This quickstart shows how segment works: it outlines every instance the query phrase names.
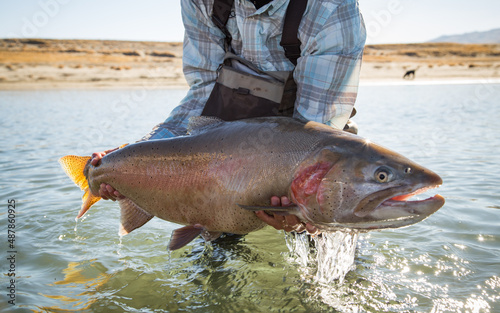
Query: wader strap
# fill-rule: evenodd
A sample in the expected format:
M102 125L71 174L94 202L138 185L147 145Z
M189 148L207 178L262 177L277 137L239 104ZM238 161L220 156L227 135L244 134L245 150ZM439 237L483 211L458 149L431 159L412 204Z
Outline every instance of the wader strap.
M307 0L290 0L285 16L282 37L280 44L284 49L286 58L287 57L296 67L297 63L297 59L300 57L301 51L300 47L301 43L298 37L298 29L304 12L307 5Z
M215 0L213 6L211 18L213 23L224 33L225 37L225 46L226 44L225 50L230 52L231 46L231 42L232 38L229 32L226 27L227 22L231 14L231 8L232 10L234 0Z
M290 0L289 3L284 20L281 44L285 52L285 56L295 65L296 65L301 52L300 47L301 43L298 37L298 29L304 12L307 5L307 0ZM233 6L234 0L215 0L213 6L211 18L213 22L225 35L226 52L231 51L231 36L226 27L227 22L231 14L231 10Z

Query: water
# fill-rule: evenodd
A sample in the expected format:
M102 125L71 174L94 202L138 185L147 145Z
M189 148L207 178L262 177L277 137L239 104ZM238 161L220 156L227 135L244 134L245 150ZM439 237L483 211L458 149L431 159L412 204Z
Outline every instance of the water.
M324 233L320 236L309 236L305 234L286 233L286 243L290 253L288 260L299 265L299 269L302 273L301 278L312 283L323 285L341 285L347 273L353 269L355 254L359 232L354 230L346 230L330 233Z
M314 262L314 255L306 255L301 261L288 248L298 249L308 244L303 238L293 241L282 233L269 228L241 237L227 237L219 242L206 245L199 238L181 250L170 253L165 249L175 224L155 219L123 239L118 236L119 210L116 203L101 201L80 221L74 222L80 203L81 193L64 174L57 163L59 157L70 153L83 155L136 140L149 131L154 124L162 120L183 96L186 90L94 90L0 91L0 191L2 207L0 213L1 271L0 312L24 311L143 312L494 312L500 312L500 106L500 84L472 84L465 85L361 86L357 105L360 134L397 151L432 169L442 176L444 184L438 191L447 201L443 208L424 222L406 228L361 234L354 252L346 251L341 257L354 253L354 263L342 269ZM8 273L15 273L15 306L8 304L11 282ZM15 225L14 254L8 244L8 225ZM8 221L8 202L15 199L15 223ZM331 279L334 275L343 276L343 270L350 271L341 279Z

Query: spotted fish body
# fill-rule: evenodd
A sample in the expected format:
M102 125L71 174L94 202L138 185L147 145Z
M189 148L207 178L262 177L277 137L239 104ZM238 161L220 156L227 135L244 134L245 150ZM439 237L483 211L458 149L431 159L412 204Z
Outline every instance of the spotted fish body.
M179 248L200 234L207 240L215 239L222 232L245 234L266 226L251 210L287 211L280 214L296 214L302 221L309 222L323 230L337 229L345 227L367 229L404 226L419 221L436 211L444 202L440 196L413 203L392 198L441 184L439 176L395 153L366 141L360 137L313 122L304 123L291 118L271 117L228 122L207 118L196 118L191 125L191 135L169 139L147 141L129 145L104 156L98 166L91 166L87 158L80 159L75 166L75 156L64 157L60 161L68 174L85 192L80 217L98 200L98 190L102 183L109 184L126 197L119 202L122 212L120 233L125 234L141 226L154 216L185 226L174 233L170 249ZM295 204L288 208L271 208L269 203L271 196L287 196ZM387 181L380 180L379 173L386 173Z

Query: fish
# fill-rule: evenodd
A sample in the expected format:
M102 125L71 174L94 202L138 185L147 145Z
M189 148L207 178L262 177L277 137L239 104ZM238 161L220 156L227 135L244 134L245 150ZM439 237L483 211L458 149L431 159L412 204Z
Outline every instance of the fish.
M399 154L359 136L312 121L306 122L287 117L264 117L227 122L212 117L195 117L190 120L188 135L173 138L145 141L127 145L104 156L96 167L90 163L91 158L71 155L62 157L59 161L67 175L83 190L82 205L77 217L81 217L100 199L98 190L102 182L111 185L126 198L118 200L121 213L119 235L125 235L142 226L154 217L184 226L173 231L168 248L174 250L181 248L200 235L207 241L214 240L224 233L245 234L261 229L266 225L253 212L259 210L282 215L294 214L303 222L310 223L325 232L347 229L366 231L407 226L422 221L444 205L444 197L438 194L422 200L409 200L414 196L443 184L439 175ZM288 196L291 206L274 207L269 204L271 196Z

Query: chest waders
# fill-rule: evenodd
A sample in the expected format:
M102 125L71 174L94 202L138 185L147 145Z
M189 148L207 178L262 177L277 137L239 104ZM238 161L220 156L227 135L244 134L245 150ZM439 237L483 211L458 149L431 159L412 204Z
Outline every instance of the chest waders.
M297 87L291 71L262 71L250 62L232 53L231 44L231 36L226 27L233 5L234 0L215 0L213 5L212 20L215 24L225 35L225 47L226 53L223 64L218 68L218 78L201 115L206 116L215 116L227 121L256 117L273 116L293 116ZM300 42L297 35L299 25L307 4L307 0L290 0L285 16L282 37L280 44L284 49L286 57L295 65L300 54Z

